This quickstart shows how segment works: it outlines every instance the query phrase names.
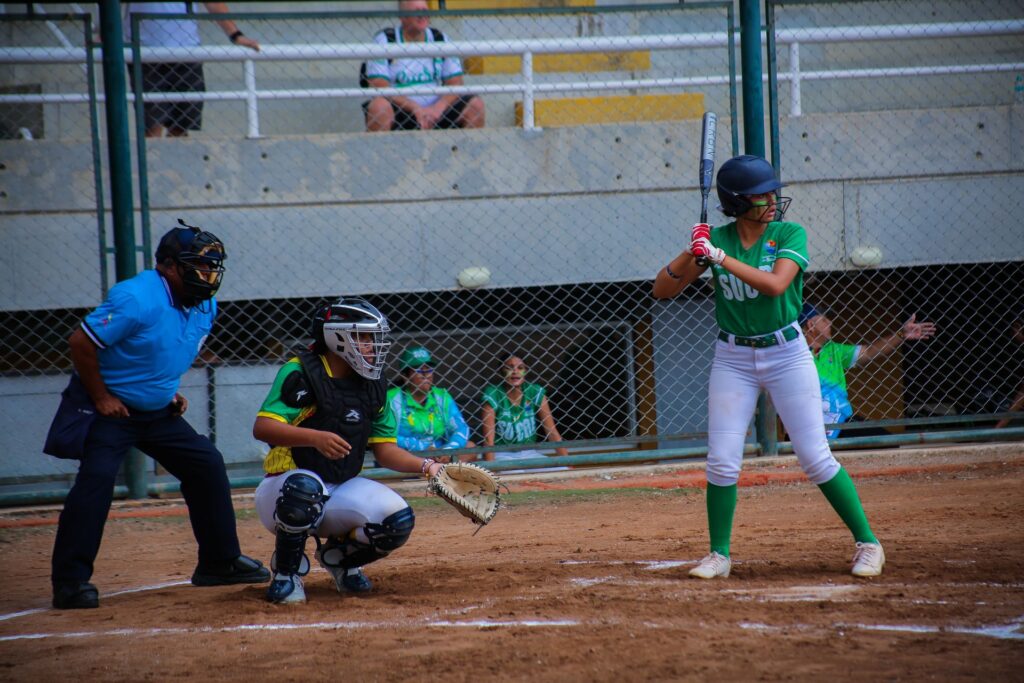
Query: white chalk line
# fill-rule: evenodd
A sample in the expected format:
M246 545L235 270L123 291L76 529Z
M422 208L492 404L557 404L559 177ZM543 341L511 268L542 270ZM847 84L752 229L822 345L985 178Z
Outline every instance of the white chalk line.
M54 638L78 638L112 636L150 636L254 631L281 631L311 629L326 629L341 630L390 628L406 626L417 622L346 622L342 621L305 624L246 624L222 627L192 627L137 629L116 629L101 631L20 634L0 637L0 642ZM836 625L840 628L856 628L867 630L930 633L953 633L1011 639L1024 639L1023 619L1009 624L983 627L865 624ZM861 590L862 586L825 584L814 586L795 586L782 589L723 589L722 592L743 595L762 595L762 599L784 601L813 601L826 600ZM573 620L525 620L497 621L485 620L457 621L435 620L418 622L421 626L445 628L574 627L587 623ZM657 570L698 563L700 560L638 560L632 561L562 560L559 564L572 565L598 564L605 565L640 565L646 570ZM110 592L106 597L157 590L191 584L188 579ZM1022 588L1023 583L969 582L949 582L927 586ZM613 575L594 579L570 579L571 583L584 587L617 580ZM0 615L0 621L49 611L53 608L38 608ZM742 628L754 630L782 630L782 627L745 622L738 625ZM465 614L481 607L470 606L451 611L450 614ZM922 584L892 583L889 587L918 587ZM660 628L664 626L651 622L641 622L643 627ZM785 628L814 628L809 626L787 624Z
M190 580L182 580L178 581L170 582L165 583L126 589L106 594L104 597L112 597L120 595L142 592L184 585L190 585ZM3 621L23 616L40 613L53 610L51 606L50 607L37 608L5 614L0 614L0 621Z
M0 637L0 642L51 639L72 639L96 637L148 637L170 635L189 635L219 633L292 631L309 630L362 630L396 628L471 628L484 629L507 628L559 628L598 625L605 623L598 621L559 620L484 620L456 621L435 619L410 622L378 621L355 621L317 622L305 624L243 624L234 626L214 627L127 629L114 629L103 631L86 631L59 633L34 633ZM1006 624L975 627L918 625L912 624L836 624L832 629L856 629L870 631L914 633L972 635L999 639L1024 640L1024 618ZM803 624L779 626L755 622L740 622L739 628L773 633L788 630L821 630L829 628ZM666 626L655 622L640 622L641 627L656 629Z
M579 626L581 622L570 620L514 620L496 621L488 620L454 621L433 619L401 622L387 621L355 621L321 622L302 624L289 623L267 624L244 624L224 627L128 628L94 631L20 634L0 637L0 642L24 640L63 639L122 636L148 637L170 635L186 635L245 632L265 632L311 630L356 630L426 628L525 628Z

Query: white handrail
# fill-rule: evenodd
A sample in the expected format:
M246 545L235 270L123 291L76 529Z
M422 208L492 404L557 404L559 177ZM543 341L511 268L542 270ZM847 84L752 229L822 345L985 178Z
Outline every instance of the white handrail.
M284 45L264 45L258 53L235 46L200 46L192 48L145 48L141 56L144 63L175 61L243 62L245 90L187 93L146 93L146 101L246 101L248 137L259 137L259 99L302 99L407 94L408 90L393 88L341 88L257 90L255 63L261 61L308 61L457 56L518 55L523 59L518 83L448 87L417 87L422 94L521 94L523 98L523 128L534 129L534 101L536 93L665 88L728 84L729 76L686 77L538 83L534 81L533 54L613 52L728 46L729 35L725 32L644 36L529 39L381 45L375 43ZM789 71L779 74L780 80L790 81L791 116L801 116L801 81L812 80L1003 72L1024 70L1024 62L800 72L800 43L855 42L1024 34L1024 20L998 21L787 29L776 31L776 44L789 45ZM82 63L86 58L85 48L34 48L0 47L0 64L39 64ZM86 93L0 95L0 103L76 103L89 101ZM125 48L125 60L130 63L133 57L131 48ZM103 55L97 47L97 60Z

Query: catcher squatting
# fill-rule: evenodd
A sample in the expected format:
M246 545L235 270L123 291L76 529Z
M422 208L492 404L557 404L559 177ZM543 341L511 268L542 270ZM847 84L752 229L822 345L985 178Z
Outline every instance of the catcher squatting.
M420 458L397 446L397 420L386 398L385 382L381 377L390 343L387 339L388 323L379 310L363 299L348 297L319 308L313 315L311 330L313 345L288 361L278 373L255 421L253 435L272 446L263 463L267 474L255 492L256 509L263 525L277 536L271 561L272 577L266 598L273 603L305 603L302 578L311 568L305 549L308 536L313 534L316 544L315 559L333 576L338 592L364 593L373 587L361 567L385 557L406 543L415 525L414 512L404 499L385 485L359 476L368 445L380 464L398 472L421 473L430 479L429 488L455 507L459 512L481 526L491 520L499 507L498 480L485 469L469 464L442 465L429 458Z

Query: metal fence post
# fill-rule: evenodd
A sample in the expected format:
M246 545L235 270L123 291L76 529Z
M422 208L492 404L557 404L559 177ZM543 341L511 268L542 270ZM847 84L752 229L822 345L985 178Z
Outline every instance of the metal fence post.
M99 4L101 34L103 45L103 66L111 196L111 209L114 231L116 276L119 281L133 277L137 272L137 265L132 207L132 179L126 98L125 67L120 6L114 0L105 0ZM130 498L144 498L147 494L145 456L133 448L125 462L125 472Z

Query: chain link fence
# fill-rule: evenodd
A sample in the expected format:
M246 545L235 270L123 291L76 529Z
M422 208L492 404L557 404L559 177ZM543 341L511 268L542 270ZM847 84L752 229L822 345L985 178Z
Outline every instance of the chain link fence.
M4 491L31 489L39 481L70 478L75 470L74 464L41 455L40 437L45 435L48 414L52 416L71 369L66 340L85 313L103 299L113 265L104 229L104 187L96 101L97 68L85 47L92 34L93 17L71 13L50 16L11 14L0 15L0 48L8 52L0 72L0 234L7 246L0 258L0 396L5 414L0 430L0 476ZM78 51L78 60L57 66L48 61L69 50ZM19 49L30 53L32 57L11 57Z
M345 3L346 12L260 13L260 3L231 3L234 14L125 15L134 137L137 146L140 268L151 264L150 246L181 217L224 238L229 255L218 324L202 361L183 381L193 425L214 435L236 479L258 472L264 446L251 440L251 421L277 369L305 339L313 306L340 294L364 295L388 315L396 340L390 374L398 380L397 356L407 347L423 343L436 358L435 384L451 391L480 444L481 397L509 353L524 358L530 381L545 386L558 428L573 453L704 446L707 373L716 330L707 281L668 303L650 299L650 279L680 248L699 211L697 169L702 111L719 113L718 159L741 152L737 106L739 48L732 2L676 3L605 7L576 2L531 9L493 9L495 3L447 3L417 19L386 3ZM831 320L834 340L869 347L911 319L935 323L933 339L895 342L848 373L854 413L890 433L936 429L943 419L965 428L989 427L1009 408L1022 378L1022 347L1009 333L1022 301L1021 188L1023 103L1013 104L1014 80L1023 73L1021 8L1005 2L769 2L765 10L776 49L766 54L769 108L779 114L771 145L794 203L787 217L808 227L811 263L804 296ZM92 38L89 19L0 17L7 61L0 104L1 142L4 233L30 250L7 253L9 285L2 292L3 400L8 404L0 479L5 491L66 475L37 453L69 370L65 338L112 281L96 159L100 149L87 63L47 63L70 48L48 26L53 23L76 49ZM372 131L375 95L404 95L401 88L370 93L359 84L362 63L368 76L436 80L453 87L431 93L477 99L481 117L449 130ZM411 20L425 21L425 44L389 39ZM260 51L230 38L228 18Z
M869 420L947 417L1006 412L1024 381L1024 346L1013 336L1013 321L1022 317L1022 253L1018 215L1022 200L1020 129L1023 103L1014 102L1014 85L1024 67L1021 6L1008 2L917 3L913 2L810 3L772 2L777 60L781 171L795 200L790 216L808 227L813 261L804 296L831 321L831 335L839 342L859 345L867 357L847 372L854 415ZM937 333L931 339L884 341L910 320L933 322Z

